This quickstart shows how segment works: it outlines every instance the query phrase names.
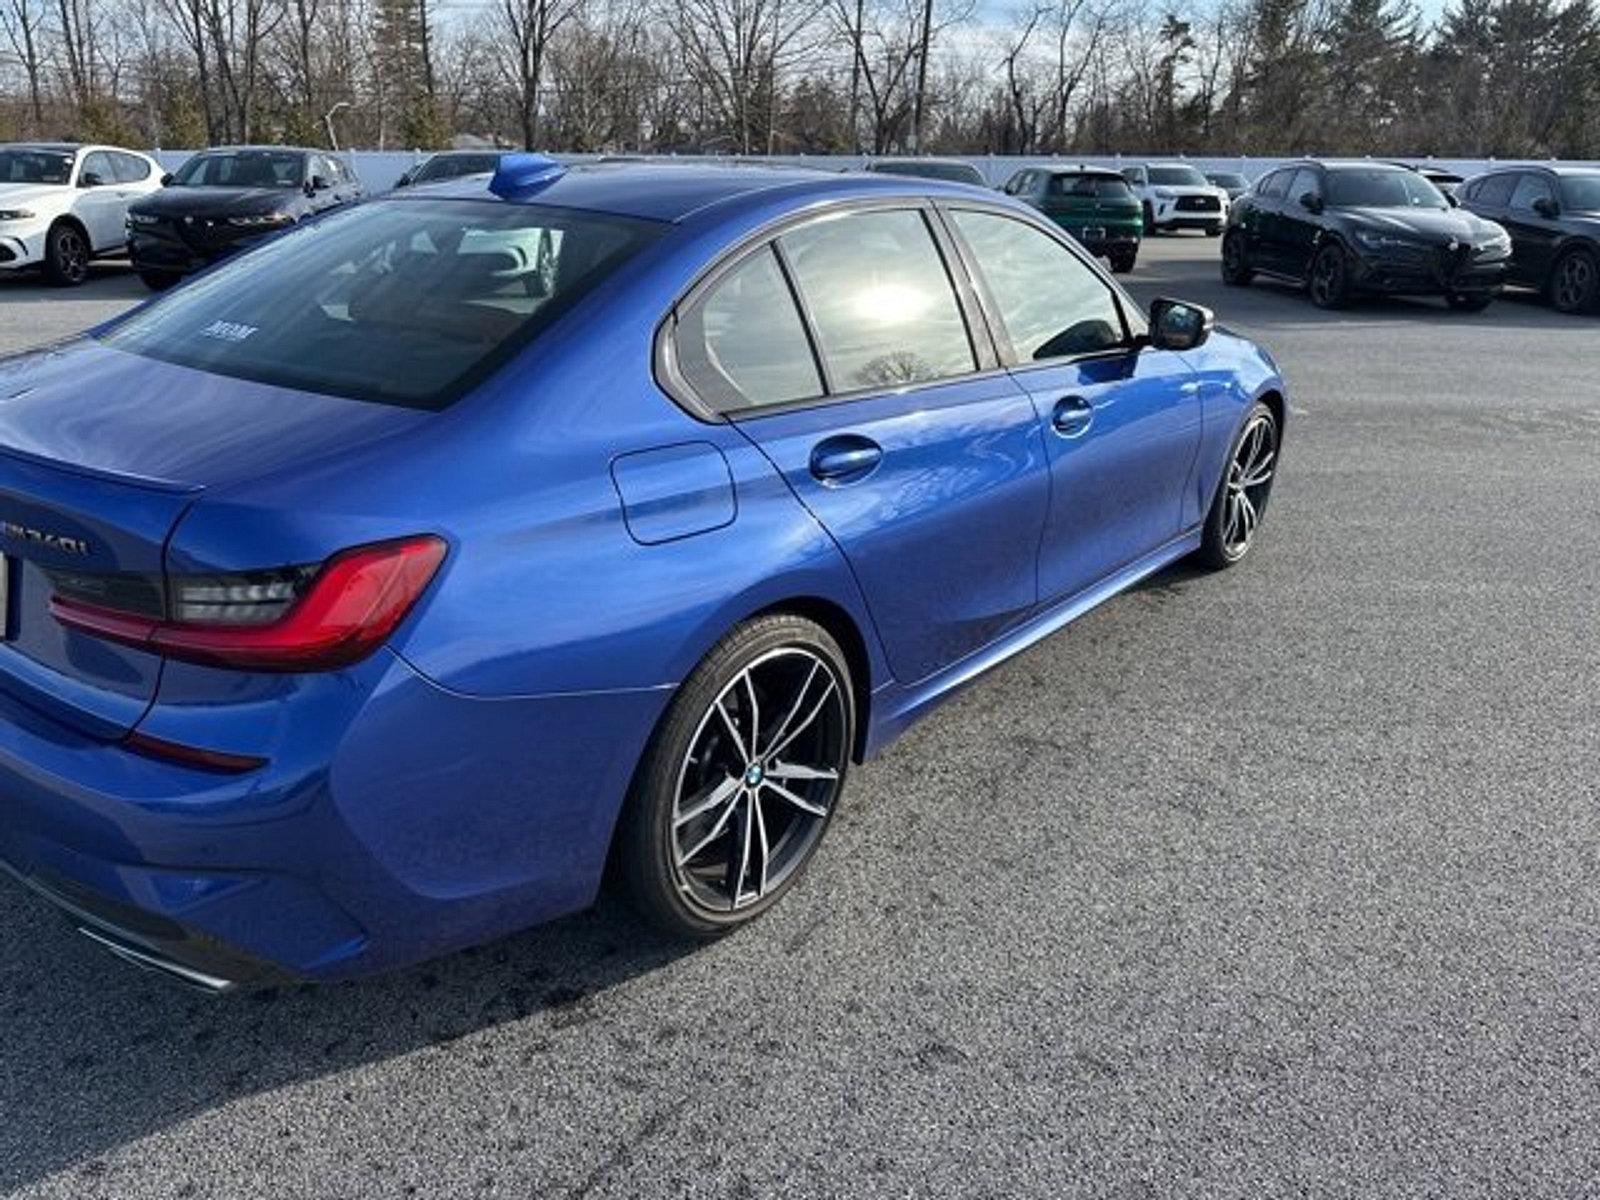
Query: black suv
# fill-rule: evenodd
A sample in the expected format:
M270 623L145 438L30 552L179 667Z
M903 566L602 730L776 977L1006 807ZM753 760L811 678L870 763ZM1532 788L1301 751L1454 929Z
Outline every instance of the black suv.
M129 253L136 271L150 288L160 289L251 243L325 210L361 198L362 187L349 167L336 156L315 149L263 146L222 148L200 152L163 180L164 189L130 206L127 219Z
M1422 175L1400 166L1369 162L1303 161L1269 173L1233 207L1223 245L1222 272L1224 283L1243 287L1259 272L1307 284L1313 302L1323 308L1340 308L1357 292L1393 295L1443 296L1453 308L1477 312L1488 306L1504 285L1511 253L1511 239L1499 225L1461 210Z
M1460 191L1462 207L1504 226L1512 239L1513 253L1509 282L1541 290L1549 302L1561 312L1590 312L1600 303L1600 170L1563 167L1523 167L1498 170L1468 181Z

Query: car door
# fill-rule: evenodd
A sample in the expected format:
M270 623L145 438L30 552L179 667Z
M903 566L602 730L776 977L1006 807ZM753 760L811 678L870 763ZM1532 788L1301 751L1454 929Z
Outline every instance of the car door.
M124 223L127 205L134 192L120 185L111 155L107 151L95 150L83 154L78 170L73 211L85 227L93 250L98 253L121 246L126 238Z
M1043 442L1031 400L994 362L992 348L969 332L970 292L960 295L926 209L890 206L850 210L801 223L750 255L692 304L678 328L678 360L697 393L729 417L774 464L798 498L839 545L860 584L895 677L905 684L921 680L991 642L1030 613L1037 601L1035 562L1049 493Z
M1272 228L1294 172L1291 168L1273 172L1262 179L1254 191L1243 200L1238 207L1237 226L1244 238L1251 266L1266 269L1276 269L1270 258Z
M1316 248L1323 226L1319 211L1307 203L1321 204L1326 194L1320 172L1310 167L1301 167L1294 172L1278 211L1278 216L1271 224L1269 257L1274 270L1295 278L1306 278L1309 274L1310 262Z
M1557 193L1552 181L1542 173L1524 172L1519 176L1500 221L1512 237L1516 282L1541 287L1552 266L1562 234Z
M1038 409L1050 464L1051 491L1039 562L1039 597L1046 605L1078 594L1175 539L1200 519L1185 494L1200 442L1201 414L1197 374L1176 354L1140 346L1119 292L1085 257L1029 221L991 210L952 206L947 211L997 331L1000 356Z

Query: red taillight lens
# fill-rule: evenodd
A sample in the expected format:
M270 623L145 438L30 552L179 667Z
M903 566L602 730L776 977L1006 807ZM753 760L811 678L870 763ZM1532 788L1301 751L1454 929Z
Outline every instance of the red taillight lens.
M179 659L261 671L316 671L346 666L367 656L388 638L427 587L447 551L443 540L432 535L354 548L338 554L296 580L297 571L262 572L260 581L250 576L218 577L195 581L173 580L170 587L176 619L161 620L56 594L49 607L57 620L70 627ZM195 620L184 613L204 612L225 619Z

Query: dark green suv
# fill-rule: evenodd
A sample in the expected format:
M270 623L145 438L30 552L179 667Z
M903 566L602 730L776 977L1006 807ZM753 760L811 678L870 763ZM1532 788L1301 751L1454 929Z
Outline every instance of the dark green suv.
M1135 265L1143 230L1142 207L1124 177L1110 169L1082 166L1074 167L1036 167L1020 170L1000 189L1038 208L1097 256L1108 258L1113 272L1126 273Z

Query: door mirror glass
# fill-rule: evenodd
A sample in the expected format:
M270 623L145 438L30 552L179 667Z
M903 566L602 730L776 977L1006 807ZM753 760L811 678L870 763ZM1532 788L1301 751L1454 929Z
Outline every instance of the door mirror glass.
M1153 301L1150 311L1150 344L1159 349L1178 351L1191 350L1203 344L1209 337L1214 325L1214 314L1204 307L1176 300L1163 298Z

